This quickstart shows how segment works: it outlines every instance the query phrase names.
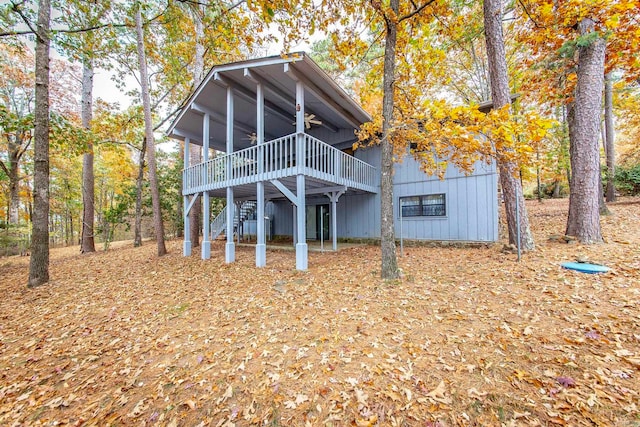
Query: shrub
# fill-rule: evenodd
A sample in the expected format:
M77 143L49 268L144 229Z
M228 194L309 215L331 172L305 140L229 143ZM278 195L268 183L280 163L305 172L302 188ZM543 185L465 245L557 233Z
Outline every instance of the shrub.
M622 194L631 196L640 195L640 164L632 166L620 166L615 169L615 183L617 191Z

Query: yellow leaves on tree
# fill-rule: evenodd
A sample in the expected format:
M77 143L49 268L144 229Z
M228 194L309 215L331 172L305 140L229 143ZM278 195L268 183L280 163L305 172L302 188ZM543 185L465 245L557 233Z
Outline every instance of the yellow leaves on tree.
M514 114L509 111L509 106L486 113L480 111L477 105L467 106L453 106L445 101L435 101L424 106L423 113L418 117L410 120L396 119L391 134L394 145L394 153L397 159L401 159L408 151L418 161L425 172L443 177L449 162L468 173L472 173L474 164L479 161L490 162L498 157L518 163L521 167L534 165L536 151L542 144L554 122L533 112ZM358 134L360 147L380 143L382 119L380 115L375 115L372 122L365 124Z
M591 43L593 37L603 37L607 43L607 51L605 73L615 70L621 71L623 79L629 82L637 80L640 63L638 54L640 47L640 31L637 24L640 14L640 2L636 0L619 0L605 1L585 0L539 1L528 0L520 2L517 39L532 50L527 62L533 69L529 76L527 90L536 92L539 97L554 100L570 98L576 81L576 48ZM585 18L593 20L595 24L595 31L592 35L580 36L576 30L577 24Z

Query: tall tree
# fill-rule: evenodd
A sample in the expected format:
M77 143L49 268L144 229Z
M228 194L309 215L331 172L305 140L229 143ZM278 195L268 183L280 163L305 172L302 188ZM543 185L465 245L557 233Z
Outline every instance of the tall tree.
M384 68L383 81L383 100L382 113L383 119L381 145L382 152L381 157L381 250L382 254L381 265L382 279L393 279L399 277L395 242L393 196L393 149L390 131L393 125L394 115L394 100L396 59L397 29L398 21L396 20L399 12L399 0L390 0L390 14L384 14L385 34Z
M33 71L33 57L30 51L24 46L13 46L2 43L0 47L0 107L0 126L2 133L0 144L0 167L8 179L9 194L8 201L8 223L17 225L19 221L19 212L20 202L19 193L20 183L25 177L21 170L21 164L24 157L31 145L33 137L33 88L34 84Z
M195 51L193 71L193 84L194 88L198 86L204 77L204 59L205 54L204 37L205 38L203 17L205 11L204 4L191 6L191 9L194 23L195 37ZM202 204L202 199L198 197L189 214L190 228L190 239L193 247L198 247L200 243L201 220ZM189 164L194 165L200 163L202 158L201 152L201 148L194 144L190 148L190 155Z
M32 221L32 239L29 272L28 287L34 287L42 285L49 281L49 144L49 69L50 29L50 15L51 9L49 0L39 0L36 33L35 82L35 117L34 146L34 209Z
M599 157L598 140L600 132L600 116L604 75L614 69L628 82L636 80L640 74L637 59L640 48L640 34L637 30L637 23L640 18L640 11L635 0L620 0L589 3L587 8L583 1L573 0L522 0L518 2L522 26L519 39L531 46L530 63L536 70L527 83L529 92L537 92L539 96L551 102L568 104L568 118L572 174L570 184L570 204L566 230L584 243L598 243L602 241L599 213Z
M485 34L493 105L495 109L509 108L511 101L511 92L509 86L502 22L503 14L503 5L502 0L484 0L484 12ZM500 182L503 192L510 243L514 244L518 243L517 236L520 236L519 246L525 250L533 250L534 242L531 232L521 183L517 176L518 170L517 164L503 156L498 156L498 166L500 170ZM516 212L518 206L520 210L519 216Z
M82 180L82 192L83 206L81 236L81 246L80 251L83 253L95 252L94 229L94 222L95 208L94 203L95 195L94 158L94 150L93 143L90 139L87 143L86 151L83 155ZM83 62L81 113L82 124L83 128L90 131L93 111L92 107L93 103L93 81L94 73L93 62L90 57L86 57Z
M599 189L600 183L600 157L599 153L600 117L604 84L605 54L606 44L604 39L595 32L595 22L590 18L583 18L578 24L580 35L588 41L578 48L578 67L574 101L570 104L569 113L570 152L572 175L570 186L570 198L566 234L577 237L582 243L597 243L602 242L600 223Z
M101 60L109 50L109 46L115 43L116 38L112 27L106 26L111 10L111 2L90 2L71 0L67 0L58 4L61 13L56 21L71 28L82 29L92 28L92 30L59 34L57 40L64 53L82 63L83 69L81 99L81 113L82 125L87 135L91 135L93 108L93 88L94 66L106 64ZM82 177L83 187L82 192L83 208L81 240L81 253L95 252L94 230L95 204L94 142L89 136L85 143L86 147L83 156Z
M615 153L613 109L613 88L612 73L610 72L605 76L604 111L605 137L605 150L607 170L606 201L609 202L613 202L616 200L615 189Z
M157 246L157 252L158 256L164 256L167 252L164 239L164 230L161 209L156 167L155 150L154 133L151 109L151 105L144 39L144 32L142 22L142 3L137 3L135 13L137 48L138 61L145 126L145 136L147 147L147 158L150 189L152 197L153 215Z

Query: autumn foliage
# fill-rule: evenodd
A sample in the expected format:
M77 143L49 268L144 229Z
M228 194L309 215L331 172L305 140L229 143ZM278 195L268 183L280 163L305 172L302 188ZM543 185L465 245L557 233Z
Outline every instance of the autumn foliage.
M538 250L517 264L514 254L500 252L502 247L405 247L405 256L398 259L405 276L394 283L380 281L375 261L380 256L378 247L354 246L335 253L310 252L309 272L292 271L293 251L269 249L267 268L254 268L254 247L238 247L236 264L224 264L224 242L214 242L211 260L180 256L180 241L169 242L169 256L156 258L152 243L136 249L128 243L109 251L80 256L76 247L52 251L51 286L29 291L24 288L27 267L26 258L12 257L0 261L1 320L0 351L0 425L97 424L146 425L433 425L547 425L552 426L633 425L638 421L640 330L637 320L640 230L640 200L628 199L611 205L614 216L603 219L607 244L596 247L565 243L556 237L563 231L566 200L529 204ZM605 264L613 270L603 275L588 275L561 269L560 263L581 258Z

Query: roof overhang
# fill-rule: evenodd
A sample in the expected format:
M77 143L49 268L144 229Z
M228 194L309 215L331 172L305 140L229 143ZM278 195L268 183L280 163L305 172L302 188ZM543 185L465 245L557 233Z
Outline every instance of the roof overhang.
M171 137L183 140L188 137L191 143L202 145L203 115L208 114L210 118L210 148L226 151L226 127L227 89L231 88L234 95L234 151L250 146L252 140L247 136L256 131L257 126L256 99L256 90L258 83L263 86L265 105L264 127L265 131L265 141L295 132L296 92L296 82L302 82L305 89L305 112L315 115L322 122L322 126L314 126L306 132L312 135L325 131L337 132L343 129L354 130L364 123L371 120L370 116L303 51L283 56L274 56L231 63L213 67L202 82L187 100L183 108L166 133Z

